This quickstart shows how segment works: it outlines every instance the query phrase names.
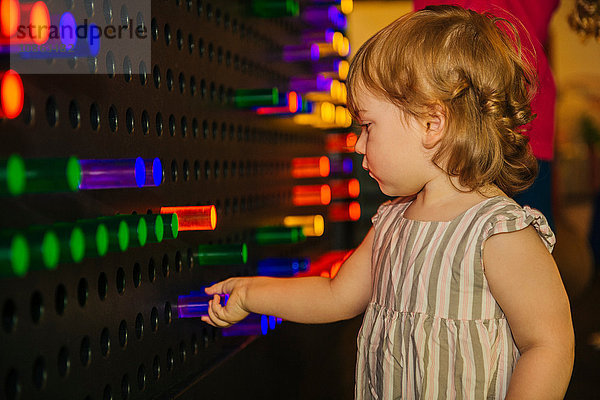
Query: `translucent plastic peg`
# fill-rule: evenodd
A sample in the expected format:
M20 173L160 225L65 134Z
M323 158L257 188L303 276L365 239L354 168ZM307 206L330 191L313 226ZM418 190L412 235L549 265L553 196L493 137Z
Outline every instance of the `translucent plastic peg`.
M172 239L177 238L179 230L179 222L177 214L173 213L161 213L162 218L163 222L163 233L164 239Z
M162 214L176 214L178 218L178 231L212 230L216 229L217 219L216 209L214 205L207 206L187 206L165 207L161 207L160 212Z
M81 180L81 169L78 160L72 156L68 158L30 159L24 159L25 167L26 181L24 193L41 193L62 192L77 191Z
M142 247L146 244L148 237L148 228L145 215L119 215L118 217L127 222L128 227L129 231L129 247Z
M222 265L245 264L248 258L248 254L247 245L244 243L239 243L237 244L218 244L212 245L206 244L202 244L197 247L197 251L195 257L200 265Z
M294 0L252 0L252 10L255 15L263 17L270 18L293 16L297 16L299 13L299 6L298 1Z
M83 233L85 242L85 252L84 257L99 257L103 256L107 253L109 244L109 236L107 226L98 220L78 220L76 223Z
M163 218L161 214L152 214L144 216L147 222L148 228L148 234L147 243L158 243L162 241L164 237L165 224Z
M140 157L133 159L90 159L80 160L82 178L81 180L80 189L101 189L124 188L140 188L146 186L146 162Z
M180 318L198 318L208 315L209 301L213 299L214 296L205 294L204 289L196 292L192 292L187 295L182 295L178 296L177 306L178 316ZM225 306L230 295L222 294L220 296L220 305Z
M23 84L20 75L13 70L9 70L5 71L0 71L0 118L4 118L13 119L19 116L22 110L24 101L24 93Z
M284 277L291 277L299 273L307 270L310 264L310 259L306 258L267 258L259 261L257 271L259 276Z
M19 155L13 154L7 159L0 159L0 195L11 195L16 196L21 194L25 191L26 177L25 164L23 160Z
M55 270L58 264L60 257L60 242L55 232L49 228L43 227L33 227L24 232L29 244L31 264L30 262L30 270Z
M360 219L361 211L360 205L356 200L351 202L335 202L330 205L328 211L328 219L333 222L356 221Z
M324 231L324 220L323 215L308 215L286 216L283 221L283 224L287 227L292 227L297 226L302 228L303 234L307 237L312 237L319 236L323 235Z
M360 193L360 184L358 180L354 178L350 179L336 180L328 181L332 191L332 199L338 199L357 198Z
M69 223L58 223L53 225L52 226L52 230L56 233L60 247L60 255L59 262L79 262L84 258L85 252L85 237L82 229L75 224Z
M331 190L328 184L324 184L320 185L297 185L293 187L292 198L294 206L301 206L328 205L331 201Z
M0 234L0 277L20 277L25 276L28 270L30 262L30 253L28 241L25 236L19 233L14 234Z
M130 231L129 224L121 216L117 215L118 216L112 216L100 217L99 220L101 222L106 226L108 234L108 251L115 252L121 251L122 252L126 251L129 247L130 241Z
M279 90L275 87L270 88L258 89L239 89L235 91L235 105L239 108L244 108L258 106L274 106L278 105L279 97Z
M259 244L263 245L274 244L297 243L305 240L306 238L303 233L301 227L270 226L266 227L260 227L255 229L255 241Z
M324 156L318 157L299 157L293 158L291 164L292 176L295 178L304 178L325 177L329 176L330 166L328 157Z
M222 329L221 334L226 337L233 336L249 336L266 335L270 329L269 316L264 315L252 314L243 320L227 328ZM276 324L272 324L274 329L275 325Z

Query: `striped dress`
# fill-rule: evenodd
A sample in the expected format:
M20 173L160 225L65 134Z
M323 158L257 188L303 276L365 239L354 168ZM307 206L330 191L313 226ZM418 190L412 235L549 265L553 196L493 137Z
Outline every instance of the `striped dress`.
M532 224L550 252L556 240L542 213L528 207L523 208L507 197L497 196L485 200L467 210L450 222L416 221L402 217L411 200L399 199L382 204L372 219L375 231L372 260L373 269L373 294L365 313L359 336L356 375L355 399L500 399L505 397L512 371L520 354L514 342L505 316L490 292L483 268L482 254L484 241L494 234L519 230Z

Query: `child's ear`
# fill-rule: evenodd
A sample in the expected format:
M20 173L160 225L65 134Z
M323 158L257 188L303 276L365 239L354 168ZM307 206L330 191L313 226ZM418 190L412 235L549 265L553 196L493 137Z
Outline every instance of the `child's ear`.
M432 148L436 146L438 142L442 139L445 132L446 124L446 114L444 109L439 103L429 108L429 113L422 123L424 123L425 133L423 137L423 144L428 148Z

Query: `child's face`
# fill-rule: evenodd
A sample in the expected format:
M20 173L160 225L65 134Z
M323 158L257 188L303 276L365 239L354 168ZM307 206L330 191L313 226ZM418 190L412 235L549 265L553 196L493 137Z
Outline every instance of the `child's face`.
M355 151L364 155L362 166L378 184L383 193L389 196L405 196L417 193L432 178L435 171L431 162L432 151L425 148L423 144L423 136L426 131L426 126L411 116L404 117L398 107L386 100L372 95L365 91L358 93L357 100L360 109L359 113L361 128L361 134L356 144Z

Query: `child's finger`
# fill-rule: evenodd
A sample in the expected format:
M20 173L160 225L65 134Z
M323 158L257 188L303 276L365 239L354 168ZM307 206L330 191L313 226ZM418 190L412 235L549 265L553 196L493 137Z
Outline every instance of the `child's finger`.
M215 325L222 328L227 327L233 325L225 319L224 310L220 303L220 299L219 295L215 294L214 298L209 302L209 306L208 313L209 311L209 316Z
M209 295L212 295L216 293L221 293L223 281L222 281L205 288L205 293Z

